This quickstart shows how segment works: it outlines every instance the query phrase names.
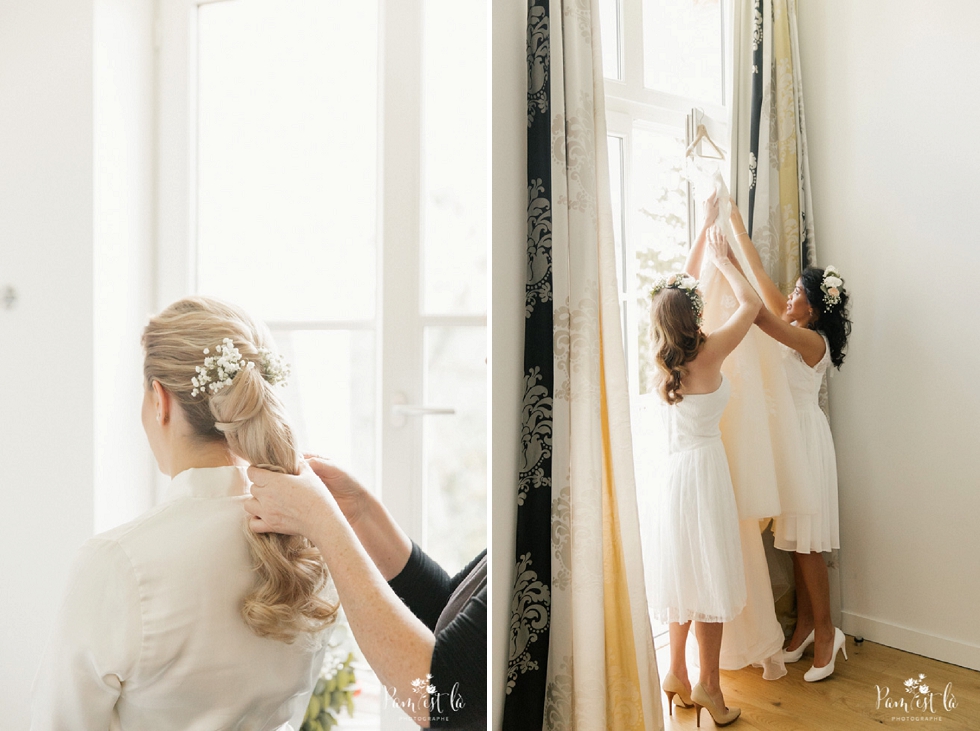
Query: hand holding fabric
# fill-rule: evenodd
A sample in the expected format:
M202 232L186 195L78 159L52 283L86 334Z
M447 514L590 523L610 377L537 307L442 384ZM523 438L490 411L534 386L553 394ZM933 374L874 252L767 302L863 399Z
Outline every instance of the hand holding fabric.
M719 211L719 200L716 192L714 192L705 200L704 207L704 227L708 228L713 226L717 218Z

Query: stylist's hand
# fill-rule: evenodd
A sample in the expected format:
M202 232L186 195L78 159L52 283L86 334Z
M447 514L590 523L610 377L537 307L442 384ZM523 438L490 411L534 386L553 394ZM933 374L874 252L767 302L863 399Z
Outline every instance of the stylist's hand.
M312 469L332 495L348 522L353 526L364 513L371 494L352 476L329 459L310 454L304 455Z
M248 477L252 483L251 492L252 497L245 501L244 508L250 516L249 527L257 533L271 532L284 534L309 536L323 513L337 504L322 481L306 462L302 462L298 476L269 471L252 466L248 467Z

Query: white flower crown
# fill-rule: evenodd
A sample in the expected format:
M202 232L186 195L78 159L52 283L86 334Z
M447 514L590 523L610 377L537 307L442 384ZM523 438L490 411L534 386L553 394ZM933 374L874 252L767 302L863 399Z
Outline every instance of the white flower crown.
M650 292L651 299L664 289L679 289L687 295L696 314L698 326L702 325L703 299L698 291L699 281L684 272L679 272L668 275L661 276L656 279Z
M829 312L841 302L841 292L843 281L838 270L834 266L830 265L825 268L822 282L820 287L824 295L823 299L824 303L824 311Z
M215 349L217 355L210 355L210 348L204 348L202 353L206 356L203 366L196 366L195 371L199 374L191 379L192 388L191 397L209 393L213 395L226 386L230 386L234 377L243 369L251 369L255 367L255 362L245 359L229 337L224 339ZM290 371L289 366L282 357L266 348L259 348L262 377L273 385L285 385Z

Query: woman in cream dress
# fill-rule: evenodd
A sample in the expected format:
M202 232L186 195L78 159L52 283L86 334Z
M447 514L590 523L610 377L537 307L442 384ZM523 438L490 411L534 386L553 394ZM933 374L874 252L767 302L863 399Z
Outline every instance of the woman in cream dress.
M130 523L88 540L77 555L66 596L34 686L31 729L92 731L109 729L207 731L218 729L298 729L321 668L325 634L337 615L332 586L320 553L302 537L254 534L247 529L243 505L250 489L245 471L249 463L296 474L302 461L276 390L287 370L273 351L269 333L236 307L203 297L179 300L150 321L143 334L145 393L141 418L159 469L173 478L163 503Z

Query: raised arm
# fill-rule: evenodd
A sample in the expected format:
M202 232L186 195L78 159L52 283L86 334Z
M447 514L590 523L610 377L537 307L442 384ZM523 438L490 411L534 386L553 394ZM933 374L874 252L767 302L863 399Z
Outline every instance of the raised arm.
M734 200L731 200L731 223L736 242L746 259L750 268L759 284L762 297L767 308L776 315L780 315L784 311L786 303L786 298L769 276L755 247L748 234L739 210Z
M328 567L353 634L367 662L375 671L382 683L397 699L406 700L414 697L412 681L425 676L430 672L435 641L434 633L422 623L397 596L355 533L334 497L305 461L298 475L285 475L251 467L247 472L252 483L252 498L245 502L245 510L251 515L249 527L257 532L274 532L304 535L316 545ZM428 708L410 709L407 705L404 709L420 726L429 727Z
M716 194L712 193L704 203L704 223L689 253L684 269L685 273L697 280L700 276L700 272L703 261L707 230L714 224L717 218L719 207Z
M736 310L725 323L710 335L704 346L703 355L711 360L721 363L739 344L750 328L762 307L762 303L758 295L733 262L728 258L728 244L718 229L714 227L708 231L708 251L714 263L730 285L739 304Z
M815 331L805 327L794 326L763 307L755 322L765 333L779 342L797 351L808 366L813 367L822 359L826 346L822 337Z

